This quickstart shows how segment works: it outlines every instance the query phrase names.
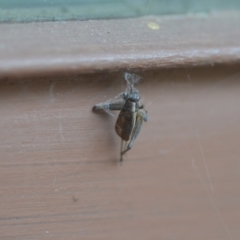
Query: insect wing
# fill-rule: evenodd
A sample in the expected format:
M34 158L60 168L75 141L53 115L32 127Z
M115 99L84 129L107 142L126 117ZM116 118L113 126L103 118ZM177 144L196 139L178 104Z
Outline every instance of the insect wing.
M124 75L124 77L128 85L133 85L137 83L141 78L141 77L137 75L132 73L127 73L127 71Z
M134 86L141 78L141 77L137 75L132 73L127 73L127 71L124 75L124 77L127 83L128 88L127 88L129 92L136 91L137 91L134 87Z
M115 126L115 129L117 133L123 140L128 141L130 137L132 131L135 123L135 117L136 114L132 112L127 111L124 109L123 108L119 115Z

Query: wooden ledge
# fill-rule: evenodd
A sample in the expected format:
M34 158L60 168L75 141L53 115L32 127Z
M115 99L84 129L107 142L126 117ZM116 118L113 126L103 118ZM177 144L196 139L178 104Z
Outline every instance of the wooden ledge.
M240 62L240 33L239 28L240 16L239 12L221 12L208 15L177 16L159 17L155 16L131 19L78 21L68 22L52 22L21 24L0 24L0 78L51 75L87 73L105 70L114 71L122 69L144 69L157 68L184 67L222 63L236 63Z

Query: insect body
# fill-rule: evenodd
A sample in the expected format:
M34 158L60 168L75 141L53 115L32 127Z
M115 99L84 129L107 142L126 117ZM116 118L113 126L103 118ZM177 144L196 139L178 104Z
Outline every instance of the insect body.
M123 161L123 155L132 148L133 144L139 133L141 129L143 121L147 121L148 119L147 112L142 105L139 104L140 96L138 91L133 86L134 82L130 84L129 77L132 78L137 75L125 73L125 78L128 84L129 90L128 92L124 92L120 94L121 99L116 100L109 103L108 102L95 105L93 109L96 110L120 110L120 112L116 122L115 127L116 132L122 140L120 156L120 161Z

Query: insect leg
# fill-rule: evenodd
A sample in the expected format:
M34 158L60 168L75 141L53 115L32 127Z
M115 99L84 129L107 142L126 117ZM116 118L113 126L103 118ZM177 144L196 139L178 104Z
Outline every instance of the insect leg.
M123 160L123 158L122 154L121 154L124 148L124 144L125 146L124 141L125 140L121 139L121 143L120 154L120 162L124 161Z
M128 143L127 147L123 152L122 150L120 160L122 160L123 155L132 148L133 144L139 133L141 129L143 121L145 121L146 122L148 118L147 113L148 112L144 109L139 109L137 114L136 119L135 125L131 134L131 138L129 143Z
M126 146L128 142L123 140L122 138L121 142L121 146L120 157L120 162L124 161L123 160L123 156L125 152L124 150L126 149Z
M139 114L141 114L143 118L143 119L146 123L148 120L148 116L147 112L144 107L144 105L140 105L139 107L140 111L139 109Z
M123 107L125 102L124 99L118 99L112 102L108 102L96 104L93 108L93 110L103 110L107 111L108 110L121 110Z

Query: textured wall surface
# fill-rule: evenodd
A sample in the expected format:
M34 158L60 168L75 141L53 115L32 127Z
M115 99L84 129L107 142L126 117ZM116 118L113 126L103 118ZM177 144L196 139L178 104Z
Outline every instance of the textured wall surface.
M0 85L0 238L4 240L18 239L23 240L37 239L41 240L114 239L190 239L194 240L211 239L221 240L230 239L240 239L240 192L239 188L240 180L240 131L239 127L240 117L240 70L238 66L186 69L176 69L139 73L144 79L136 86L141 94L143 103L149 114L149 121L143 125L142 130L133 148L127 155L122 164L118 162L119 157L120 141L114 130L115 118L106 113L98 114L91 111L93 104L109 100L125 89L126 85L121 74L105 73L90 75L43 79L1 80Z

